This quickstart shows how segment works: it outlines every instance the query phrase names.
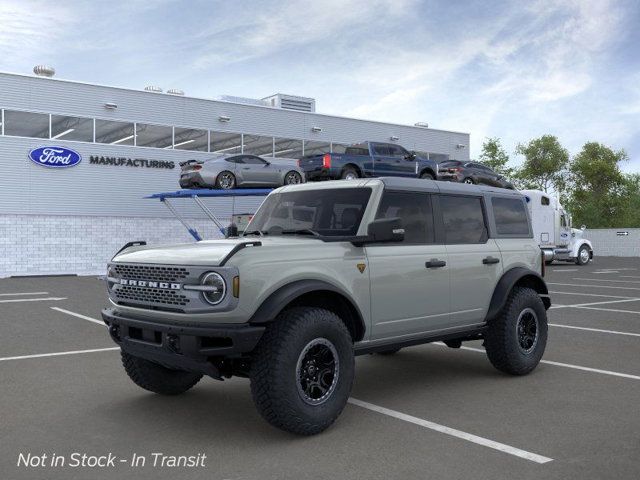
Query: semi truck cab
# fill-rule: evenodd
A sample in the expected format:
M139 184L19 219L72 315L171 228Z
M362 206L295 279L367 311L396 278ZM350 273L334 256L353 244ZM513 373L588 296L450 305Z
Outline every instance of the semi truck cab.
M583 237L586 227L583 226L579 229L572 228L572 222L570 214L563 208L558 199L541 190L523 190L522 193L526 198L535 238L539 244L545 256L545 261L548 265L555 260L559 261L574 262L579 265L585 265L593 259L593 248L591 242Z

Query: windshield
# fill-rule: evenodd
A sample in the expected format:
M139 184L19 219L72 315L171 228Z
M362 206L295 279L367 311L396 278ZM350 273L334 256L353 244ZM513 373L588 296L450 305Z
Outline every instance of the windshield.
M245 231L245 235L283 235L290 234L332 236L355 236L358 230L365 209L372 191L370 188L334 188L286 192L269 195L255 215Z

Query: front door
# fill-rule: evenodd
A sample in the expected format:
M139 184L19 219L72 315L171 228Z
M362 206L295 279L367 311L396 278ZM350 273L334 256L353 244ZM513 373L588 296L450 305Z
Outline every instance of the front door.
M485 219L483 199L478 196L440 195L439 200L445 234L445 238L451 277L451 322L453 326L464 326L484 322L495 287L503 272L501 254L494 239L488 238L487 224Z
M403 242L391 244L371 244L366 247L371 285L371 305L372 327L371 340L392 339L399 341L428 332L444 329L450 326L449 299L450 284L448 259L445 245L435 243L435 236L431 195L427 193L385 191L377 214L378 218L400 218L406 234Z
M243 164L237 166L242 169L244 183L248 185L279 185L279 172L277 166L257 156L251 155L245 155L243 158Z

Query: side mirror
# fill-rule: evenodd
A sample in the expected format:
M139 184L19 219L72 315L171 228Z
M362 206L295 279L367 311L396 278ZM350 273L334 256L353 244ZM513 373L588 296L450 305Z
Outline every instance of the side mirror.
M586 230L587 226L586 228L586 225L582 225L581 228L581 230L584 230L582 231Z
M370 223L368 227L368 243L399 242L403 241L405 232L400 219L396 217L395 218L381 219L377 219Z
M403 157L407 160L414 160L416 157L416 153L412 151L410 152Z

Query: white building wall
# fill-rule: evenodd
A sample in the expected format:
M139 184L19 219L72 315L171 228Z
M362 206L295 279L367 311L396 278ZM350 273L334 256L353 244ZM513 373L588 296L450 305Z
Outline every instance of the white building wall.
M178 220L172 218L108 217L81 216L21 215L0 215L0 278L9 276L71 274L88 275L104 275L106 268L106 264L121 247L129 241L144 240L150 245L191 242L195 241ZM220 238L221 234L211 221L195 220L192 224L204 239Z
M584 237L592 242L594 251L594 257L603 256L630 257L640 257L640 228L621 228L617 229L586 229ZM629 235L624 235L625 231Z

